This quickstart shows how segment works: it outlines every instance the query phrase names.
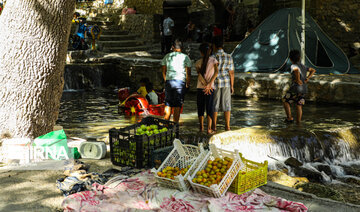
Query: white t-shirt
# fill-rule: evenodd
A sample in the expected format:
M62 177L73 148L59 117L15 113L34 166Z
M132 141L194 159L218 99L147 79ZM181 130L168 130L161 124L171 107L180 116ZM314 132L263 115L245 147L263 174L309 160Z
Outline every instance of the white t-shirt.
M167 18L163 21L164 36L170 36L172 35L172 31L171 28L174 27L174 21L169 17Z

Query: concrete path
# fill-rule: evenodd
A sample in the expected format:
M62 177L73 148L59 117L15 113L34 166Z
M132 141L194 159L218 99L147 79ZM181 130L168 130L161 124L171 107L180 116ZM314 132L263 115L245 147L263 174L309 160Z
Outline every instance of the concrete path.
M360 205L351 204L335 201L330 199L320 198L312 194L301 192L295 189L271 182L268 182L268 184L259 188L264 191L274 196L278 196L288 200L304 203L308 208L310 212L360 212Z

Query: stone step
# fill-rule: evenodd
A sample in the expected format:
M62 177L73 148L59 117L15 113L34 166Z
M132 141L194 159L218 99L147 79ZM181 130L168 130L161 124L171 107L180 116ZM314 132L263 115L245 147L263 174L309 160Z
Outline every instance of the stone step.
M103 52L110 53L118 53L131 52L142 51L146 51L152 48L151 47L151 46L146 45L142 45L140 46L136 46L120 47L109 47L103 48Z
M102 32L102 36L107 35L128 35L128 32L121 30L109 30L103 29Z
M97 15L99 16L92 17L88 17L87 20L90 21L104 21L111 22L109 21L110 19L108 16L104 15Z
M101 45L104 49L107 48L126 47L130 47L143 45L144 43L144 41L142 40L122 40L120 41L100 41L99 40L98 45Z
M156 53L152 53L148 51L135 51L133 52L127 52L119 53L120 56L131 57L149 58L158 59L162 59L164 57L160 52Z
M106 26L110 26L114 25L114 22L106 21L96 21L91 20L87 21L87 24L90 25L97 25L102 27Z
M122 30L122 28L118 25L114 25L116 24L112 25L104 25L100 27L104 30L112 30L110 31L117 30Z
M131 40L135 40L140 35L133 34L129 34L127 35L101 35L100 37L100 41L114 41Z

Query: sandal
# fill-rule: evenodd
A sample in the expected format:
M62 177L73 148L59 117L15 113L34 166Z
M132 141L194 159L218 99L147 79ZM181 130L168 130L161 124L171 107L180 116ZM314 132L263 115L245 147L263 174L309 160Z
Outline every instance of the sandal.
M288 120L287 118L283 121L286 123L294 123L294 119L290 120Z
M207 134L210 135L212 135L216 133L216 132L210 129L211 130L207 130Z

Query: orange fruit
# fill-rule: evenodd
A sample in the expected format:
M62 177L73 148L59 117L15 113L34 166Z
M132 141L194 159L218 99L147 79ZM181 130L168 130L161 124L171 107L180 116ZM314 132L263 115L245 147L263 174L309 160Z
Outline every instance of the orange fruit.
M206 163L211 164L214 162L211 160L210 160Z
M217 166L213 166L212 170L213 169L214 170L218 169Z
M160 178L162 174L162 172L159 172L157 174Z

